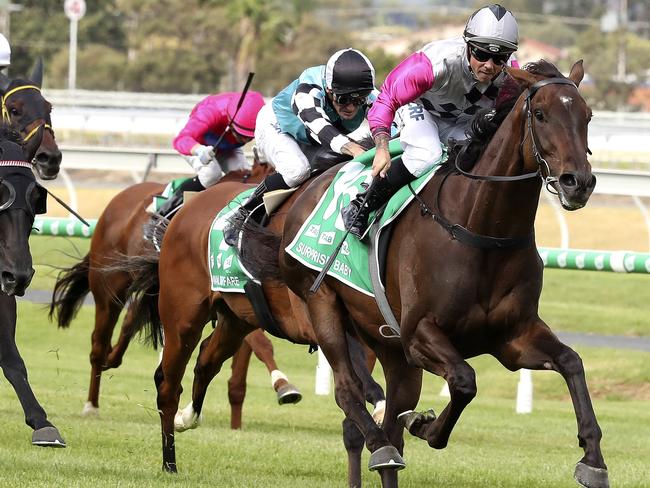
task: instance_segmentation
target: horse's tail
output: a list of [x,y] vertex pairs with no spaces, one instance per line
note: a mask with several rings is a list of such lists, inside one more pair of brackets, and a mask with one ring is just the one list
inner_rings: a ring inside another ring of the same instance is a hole
[[90,290],[88,278],[89,270],[89,255],[87,254],[80,262],[69,268],[61,270],[58,276],[53,292],[52,299],[49,309],[49,317],[51,321],[56,316],[57,323],[59,328],[68,328],[72,320],[77,314],[86,296]]
[[159,278],[158,271],[159,253],[154,249],[148,247],[136,256],[122,256],[120,260],[105,269],[110,272],[120,271],[129,274],[132,281],[126,293],[125,302],[129,307],[132,316],[134,331],[145,334],[145,342],[151,344],[156,350],[162,343],[162,325],[158,310]]
[[258,280],[280,280],[280,273],[278,259],[281,240],[281,236],[255,222],[251,218],[245,221],[242,219],[234,219],[230,222],[237,231],[243,230],[243,244],[238,252],[241,261],[245,268],[255,276]]

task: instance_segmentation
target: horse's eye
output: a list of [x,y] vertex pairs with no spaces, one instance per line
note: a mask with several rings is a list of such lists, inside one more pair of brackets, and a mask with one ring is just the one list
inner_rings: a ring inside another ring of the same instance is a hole
[[542,121],[544,120],[544,115],[542,110],[540,109],[536,109],[534,112],[534,114],[537,120]]
[[19,110],[13,107],[9,109],[9,111],[10,115],[15,116],[19,116],[20,114]]

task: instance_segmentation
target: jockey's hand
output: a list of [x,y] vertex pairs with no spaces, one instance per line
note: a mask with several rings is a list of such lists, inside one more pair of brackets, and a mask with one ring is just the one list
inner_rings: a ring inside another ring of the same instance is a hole
[[198,144],[192,148],[192,153],[199,158],[203,165],[207,165],[216,160],[215,157],[214,148],[211,146],[207,146]]
[[387,147],[378,147],[373,161],[372,172],[373,177],[380,175],[381,177],[385,177],[387,172],[390,167],[391,163],[391,157],[389,151]]
[[363,147],[354,141],[351,141],[343,145],[341,149],[344,154],[350,155],[355,158],[365,153],[367,151]]

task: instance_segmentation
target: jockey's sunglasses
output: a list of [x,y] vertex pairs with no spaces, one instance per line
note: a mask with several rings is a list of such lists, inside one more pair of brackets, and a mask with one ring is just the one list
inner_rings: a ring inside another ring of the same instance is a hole
[[371,91],[364,91],[362,92],[357,92],[353,93],[341,94],[332,93],[332,97],[335,102],[340,105],[345,106],[351,104],[358,107],[366,104]]
[[490,59],[492,59],[495,65],[499,66],[503,65],[507,62],[511,55],[511,53],[494,53],[486,51],[481,49],[476,46],[469,44],[470,55],[480,62],[486,62]]

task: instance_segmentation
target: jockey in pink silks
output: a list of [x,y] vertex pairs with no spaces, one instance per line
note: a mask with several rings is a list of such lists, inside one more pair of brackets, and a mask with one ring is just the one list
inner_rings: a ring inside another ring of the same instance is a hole
[[252,167],[244,155],[243,146],[253,139],[256,123],[257,114],[264,105],[263,97],[259,92],[248,91],[238,111],[237,106],[241,98],[241,92],[229,92],[207,96],[194,107],[189,116],[189,120],[173,141],[173,147],[184,156],[195,172],[197,176],[181,184],[157,212],[160,216],[168,216],[174,213],[182,201],[184,191],[201,191],[217,183],[227,172]]
[[[369,213],[380,208],[402,187],[428,171],[439,161],[442,155],[442,145],[452,139],[459,141],[466,139],[472,117],[478,110],[494,108],[499,91],[505,80],[504,66],[518,66],[513,54],[518,48],[518,25],[512,13],[499,4],[482,7],[469,18],[462,37],[431,42],[404,60],[388,75],[375,102],[369,111],[368,120],[377,149],[373,164],[373,183],[367,191],[360,193],[342,212],[345,227],[359,239],[367,232]],[[402,157],[392,163],[388,148],[391,124],[395,120],[400,122],[400,140],[403,151]]]

